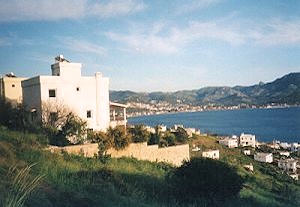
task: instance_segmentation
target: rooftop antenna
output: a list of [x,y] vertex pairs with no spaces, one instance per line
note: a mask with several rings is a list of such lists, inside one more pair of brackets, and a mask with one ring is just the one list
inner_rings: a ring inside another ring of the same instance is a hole
[[61,53],[59,56],[55,57],[55,62],[68,62],[68,63],[70,62],[66,59],[64,57]]

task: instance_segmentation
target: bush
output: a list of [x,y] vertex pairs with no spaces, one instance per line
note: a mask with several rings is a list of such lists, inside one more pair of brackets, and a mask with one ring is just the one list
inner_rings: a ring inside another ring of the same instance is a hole
[[112,146],[112,141],[105,133],[101,132],[98,132],[94,134],[93,139],[97,141],[98,143],[98,154],[99,160],[103,163],[105,163],[108,157],[109,159],[110,155],[107,154],[107,150]]
[[129,129],[129,133],[130,133],[132,137],[132,141],[135,143],[138,143],[147,141],[149,139],[150,133],[146,130],[144,125],[138,125],[134,126],[135,127]]
[[130,135],[126,134],[126,130],[125,130],[124,126],[118,126],[114,128],[112,128],[110,127],[107,131],[106,135],[107,133],[108,138],[112,140],[113,146],[116,150],[125,149],[129,144],[131,139]]
[[177,142],[184,143],[186,143],[188,140],[188,135],[185,129],[180,127],[178,127],[176,132],[174,133],[176,138]]
[[176,141],[176,138],[174,134],[168,131],[166,132],[165,133],[160,140],[160,141],[159,145],[162,146],[171,146],[175,145]]
[[243,180],[237,173],[236,169],[233,168],[222,162],[210,159],[198,158],[194,158],[190,161],[185,163],[180,167],[175,170],[169,177],[169,181],[172,194],[177,201],[183,203],[203,203],[203,201],[207,201],[204,203],[211,205],[215,205],[226,200],[231,198],[237,195],[241,189],[243,184]]

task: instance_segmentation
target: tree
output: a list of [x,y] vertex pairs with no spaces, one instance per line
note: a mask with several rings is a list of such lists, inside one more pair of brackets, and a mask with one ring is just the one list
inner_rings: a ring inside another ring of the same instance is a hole
[[112,147],[113,144],[111,139],[108,137],[106,133],[102,132],[97,132],[92,135],[93,136],[92,139],[96,141],[98,144],[98,154],[99,160],[103,163],[105,163],[108,157],[109,159],[110,155],[107,154],[107,150]]
[[155,128],[155,133],[151,133],[148,140],[148,144],[151,145],[159,144],[162,136],[160,130],[159,132],[159,128],[158,124]]
[[44,131],[48,136],[49,142],[54,145],[63,146],[70,144],[75,144],[82,143],[84,139],[85,139],[87,135],[86,126],[86,122],[77,116],[74,112],[61,102],[56,101],[54,102],[47,101],[42,103],[42,127]]
[[180,202],[185,203],[193,203],[202,202],[205,200],[208,206],[215,205],[233,197],[237,195],[241,189],[243,185],[243,180],[237,173],[236,169],[222,162],[210,159],[200,158],[194,158],[189,161],[186,161],[182,166],[178,168],[170,175],[169,179],[169,183],[171,183],[171,192],[173,192],[173,196]]
[[176,141],[176,138],[174,134],[169,131],[166,131],[160,140],[160,141],[159,145],[162,146],[171,146],[175,145]]
[[87,125],[85,121],[84,121],[80,118],[72,113],[68,114],[65,122],[59,131],[59,133],[62,137],[66,137],[71,143],[76,144],[80,143],[82,144],[87,135],[86,127]]
[[188,140],[188,135],[185,129],[181,127],[178,127],[175,133],[174,132],[177,142],[184,143],[186,143]]
[[44,101],[46,102],[42,102],[42,116],[41,118],[42,124],[44,128],[51,128],[58,129],[62,127],[66,121],[69,114],[74,112],[66,105],[62,103],[64,102],[54,101]]
[[126,148],[129,144],[131,139],[130,135],[126,134],[126,130],[125,130],[124,126],[118,126],[114,128],[110,127],[109,128],[107,131],[107,136],[112,140],[113,146],[114,148],[118,150]]
[[150,134],[146,129],[144,125],[135,125],[134,127],[129,129],[129,133],[130,133],[132,137],[132,141],[135,143],[138,143],[147,141],[149,138]]

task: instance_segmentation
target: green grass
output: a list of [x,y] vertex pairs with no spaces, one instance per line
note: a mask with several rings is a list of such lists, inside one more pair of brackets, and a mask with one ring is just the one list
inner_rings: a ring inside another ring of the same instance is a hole
[[[46,150],[45,140],[44,135],[26,134],[10,131],[0,126],[0,206],[4,206],[4,196],[7,191],[8,186],[12,186],[13,183],[6,179],[5,175],[7,174],[12,166],[16,166],[17,172],[35,163],[28,172],[26,180],[31,181],[36,178],[40,178],[40,183],[33,192],[28,192],[28,197],[24,202],[24,206],[36,207],[73,206],[139,206],[166,206],[181,206],[175,201],[168,199],[169,194],[165,178],[174,168],[168,164],[162,163],[153,163],[146,161],[139,161],[132,158],[108,159],[105,164],[93,158],[86,158],[79,156],[64,154],[53,154]],[[297,206],[300,202],[299,200],[294,201],[290,195],[298,196],[300,191],[299,185],[287,178],[280,178],[278,182],[272,177],[277,175],[270,175],[265,166],[260,163],[253,162],[252,159],[242,154],[239,149],[231,150],[217,144],[215,137],[202,137],[192,141],[208,148],[213,147],[220,150],[222,161],[226,162],[237,167],[238,172],[245,178],[245,186],[240,193],[239,197],[223,205],[226,206],[288,206],[287,203],[292,204],[289,206]],[[256,170],[254,174],[248,172],[241,166],[252,162]]]

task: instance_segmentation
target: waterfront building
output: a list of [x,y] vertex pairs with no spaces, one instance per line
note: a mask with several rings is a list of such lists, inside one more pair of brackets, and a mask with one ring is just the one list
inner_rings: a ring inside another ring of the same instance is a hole
[[219,150],[209,150],[207,151],[203,151],[202,153],[202,157],[213,159],[217,159],[218,161],[219,157]]
[[290,156],[290,152],[286,151],[281,151],[278,153],[282,156],[290,157],[288,156]]
[[250,134],[246,134],[242,133],[239,138],[239,145],[243,147],[247,146],[251,146],[251,147],[255,148],[256,144],[256,140],[255,135]]
[[[87,122],[88,128],[99,131],[105,130],[110,126],[111,122],[110,118],[112,118],[112,124],[122,124],[126,125],[126,107],[127,106],[109,102],[109,78],[103,77],[100,72],[96,72],[94,76],[82,76],[81,71],[82,63],[72,63],[67,60],[61,55],[55,58],[55,63],[51,65],[52,75],[50,76],[38,76],[22,81],[23,104],[32,112],[32,117],[39,121],[42,119],[42,114],[43,106],[48,105],[63,105]],[[122,108],[123,123],[116,115],[116,108]],[[112,106],[112,112],[110,112],[110,103]],[[53,111],[53,116],[55,115]]]
[[299,144],[297,143],[291,143],[291,152],[297,152],[299,149]]
[[292,158],[288,159],[282,159],[278,161],[278,167],[289,173],[296,173],[297,171],[297,160],[296,160]]
[[226,146],[229,148],[234,148],[238,147],[238,140],[233,138],[224,138],[226,139],[219,140],[219,144]]
[[7,74],[3,77],[0,78],[0,97],[5,99],[10,102],[14,105],[21,103],[22,103],[22,92],[21,81],[25,80],[26,78],[21,77],[17,77],[12,73],[8,73],[10,74]]
[[254,160],[258,161],[259,162],[272,163],[273,161],[273,154],[271,153],[255,153],[254,156]]

